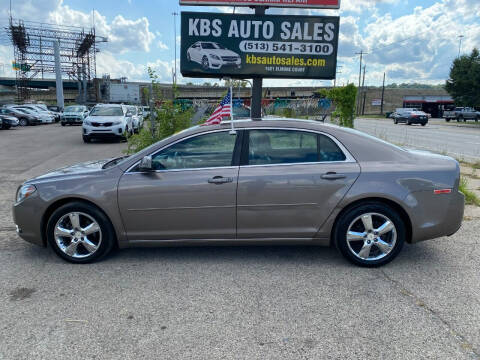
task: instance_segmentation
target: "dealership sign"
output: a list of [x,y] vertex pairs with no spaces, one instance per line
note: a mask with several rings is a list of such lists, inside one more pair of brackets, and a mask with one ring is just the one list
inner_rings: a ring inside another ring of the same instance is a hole
[[263,16],[193,12],[182,12],[181,25],[181,72],[183,76],[196,77],[210,77],[219,78],[223,77],[244,78],[258,77],[276,78],[335,79],[339,25],[339,17],[323,16],[295,16],[273,15]]
[[230,6],[260,6],[283,7],[295,7],[333,9],[340,9],[340,0],[180,0],[180,5],[203,5],[207,6],[211,5]]

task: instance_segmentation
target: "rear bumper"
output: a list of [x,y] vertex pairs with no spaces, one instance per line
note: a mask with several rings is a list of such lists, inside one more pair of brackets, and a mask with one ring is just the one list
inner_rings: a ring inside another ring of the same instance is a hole
[[431,191],[419,191],[411,194],[407,196],[406,203],[415,204],[410,215],[412,223],[412,237],[411,242],[413,243],[445,236],[450,236],[457,232],[462,224],[464,212],[464,195],[460,192],[452,192],[451,194],[433,195]]

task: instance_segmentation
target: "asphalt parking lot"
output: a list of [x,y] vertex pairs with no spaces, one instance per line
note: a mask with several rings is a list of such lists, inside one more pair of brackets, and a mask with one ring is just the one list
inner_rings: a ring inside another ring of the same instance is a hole
[[0,286],[0,359],[310,359],[359,359],[372,358],[395,359],[480,359],[480,219],[467,220],[454,236],[405,247],[397,259],[381,269],[362,269],[349,264],[334,249],[302,247],[228,247],[129,249],[115,253],[98,263],[80,266],[63,262],[50,251],[27,243],[16,236],[10,210],[16,189],[22,181],[52,169],[78,162],[120,155],[126,143],[82,143],[80,127],[65,127],[56,124],[0,131]]
[[355,128],[394,143],[403,145],[409,147],[428,150],[452,156],[466,161],[475,162],[480,159],[480,126],[472,121],[457,123],[455,120],[448,123],[443,119],[430,119],[428,124],[424,127],[417,125],[410,126],[403,124],[399,124],[395,125],[391,119],[364,119],[360,118],[355,120]]

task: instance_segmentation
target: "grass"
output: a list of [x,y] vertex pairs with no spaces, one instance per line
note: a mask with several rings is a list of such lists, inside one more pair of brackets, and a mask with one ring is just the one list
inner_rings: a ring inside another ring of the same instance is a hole
[[468,180],[463,175],[460,180],[459,189],[465,196],[465,203],[469,205],[473,205],[480,206],[480,200],[476,194],[472,191],[468,189]]

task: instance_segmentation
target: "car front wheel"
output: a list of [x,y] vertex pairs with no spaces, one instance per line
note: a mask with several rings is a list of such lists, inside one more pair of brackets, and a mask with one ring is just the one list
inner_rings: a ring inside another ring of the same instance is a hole
[[19,121],[19,125],[23,127],[28,125],[28,120],[24,119],[26,118],[21,118]]
[[390,207],[382,203],[375,203],[366,203],[352,208],[342,215],[335,228],[334,235],[335,244],[344,257],[354,264],[365,267],[375,267],[385,265],[396,257],[400,252],[405,241],[406,233],[404,222],[397,212]]
[[88,263],[103,257],[111,251],[115,242],[115,236],[113,227],[104,213],[94,206],[83,202],[72,202],[64,205],[54,211],[49,220],[47,226],[47,239],[49,244],[58,256],[72,263]]
[[209,69],[210,65],[209,66],[209,61],[207,56],[204,56],[202,60],[202,65],[204,69]]

